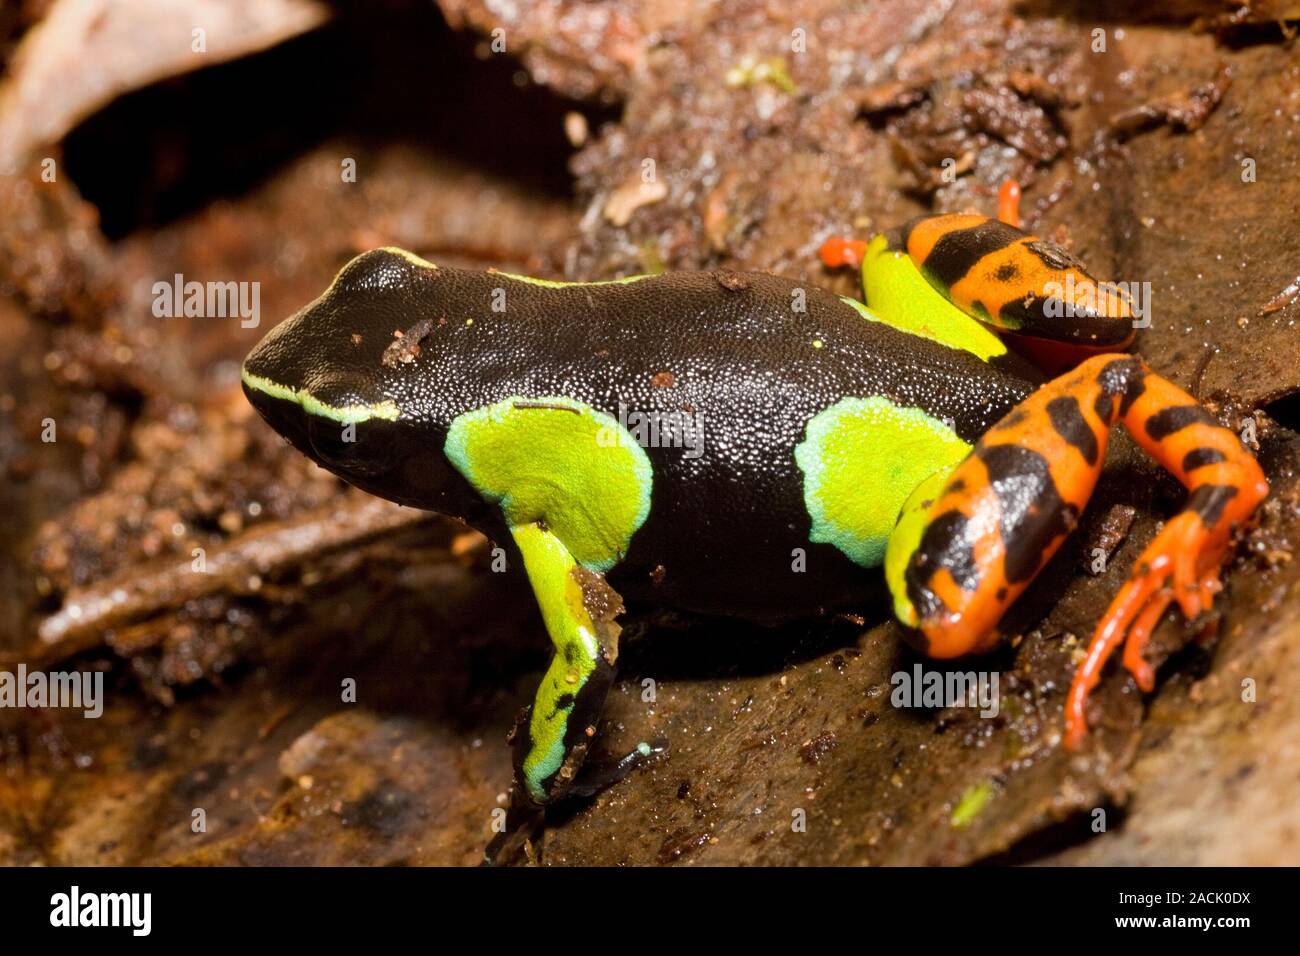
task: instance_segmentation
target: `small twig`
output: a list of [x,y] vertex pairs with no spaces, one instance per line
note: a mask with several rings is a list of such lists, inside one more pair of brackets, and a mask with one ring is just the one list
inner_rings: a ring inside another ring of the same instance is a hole
[[1209,116],[1219,104],[1224,94],[1231,84],[1231,77],[1226,64],[1221,64],[1214,78],[1186,92],[1156,100],[1122,112],[1112,117],[1108,125],[1112,134],[1119,140],[1125,140],[1139,132],[1166,124],[1191,133],[1201,128]]
[[1275,296],[1266,303],[1258,312],[1258,316],[1261,317],[1272,314],[1281,310],[1300,297],[1300,276],[1297,276],[1294,280]]
[[38,628],[39,641],[32,656],[43,661],[58,660],[101,644],[105,630],[117,629],[179,607],[198,598],[220,592],[251,593],[249,581],[324,554],[353,547],[369,539],[433,519],[429,512],[399,506],[377,498],[348,495],[336,503],[288,520],[260,525],[207,553],[203,572],[194,570],[192,560],[171,558],[125,569],[87,587],[71,590],[59,611],[44,620]]
[[1211,361],[1218,353],[1218,348],[1212,345],[1206,348],[1199,359],[1193,374],[1190,392],[1197,402],[1201,402],[1201,388],[1205,374]]

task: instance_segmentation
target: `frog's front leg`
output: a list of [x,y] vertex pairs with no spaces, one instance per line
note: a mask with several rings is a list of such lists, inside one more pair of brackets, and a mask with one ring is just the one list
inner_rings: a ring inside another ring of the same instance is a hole
[[620,628],[614,619],[624,611],[620,596],[606,582],[603,575],[579,565],[562,542],[540,522],[512,528],[511,533],[523,557],[525,568],[554,648],[554,656],[537,691],[522,734],[515,739],[516,779],[530,802],[542,807],[567,791],[587,752],[606,696],[614,678]]
[[511,528],[555,652],[531,704],[517,723],[512,737],[515,774],[505,826],[488,848],[484,858],[490,863],[508,857],[539,821],[544,807],[568,792],[583,762],[596,728],[606,695],[614,679],[620,629],[615,618],[624,611],[620,597],[601,575],[579,564],[561,540],[539,520]]
[[[514,734],[516,766],[507,833],[513,834],[571,788],[595,729],[601,706],[614,676],[619,628],[614,619],[623,611],[620,596],[607,584],[603,574],[619,564],[650,512],[654,471],[646,452],[616,419],[566,395],[518,395],[460,414],[451,424],[444,447],[448,459],[484,499],[498,506],[522,558],[555,653],[532,707]],[[490,859],[503,847],[505,834],[499,834],[489,851]]]
[[1191,491],[1183,512],[1170,521],[1142,554],[1129,579],[1103,617],[1071,687],[1066,710],[1066,745],[1075,748],[1086,733],[1085,701],[1115,647],[1127,640],[1124,662],[1144,690],[1152,689],[1154,675],[1141,653],[1162,612],[1175,599],[1189,618],[1208,608],[1234,531],[1250,517],[1269,489],[1258,464],[1233,432],[1218,425],[1187,393],[1151,372],[1139,357],[1110,354],[1096,357],[1045,385],[1013,409],[978,442],[968,457],[947,476],[937,476],[913,494],[888,544],[885,569],[900,620],[915,630],[929,655],[946,658],[989,650],[996,643],[998,621],[1074,528],[1100,473],[1110,427],[1117,423]]

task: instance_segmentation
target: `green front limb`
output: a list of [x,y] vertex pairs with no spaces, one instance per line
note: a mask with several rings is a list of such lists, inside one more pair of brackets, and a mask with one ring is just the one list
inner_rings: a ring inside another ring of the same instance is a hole
[[520,554],[556,653],[538,689],[528,719],[525,738],[516,740],[516,772],[529,798],[540,806],[561,795],[569,786],[586,753],[603,702],[614,675],[619,627],[613,620],[622,611],[621,600],[601,575],[579,564],[560,539],[537,522],[513,526],[511,532]]

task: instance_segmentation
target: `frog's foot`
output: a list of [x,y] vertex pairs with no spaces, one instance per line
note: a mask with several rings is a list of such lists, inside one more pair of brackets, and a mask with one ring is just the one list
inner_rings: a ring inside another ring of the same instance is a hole
[[1188,620],[1209,609],[1221,586],[1219,574],[1235,532],[1246,523],[1268,493],[1268,485],[1258,464],[1233,431],[1223,428],[1188,393],[1148,371],[1139,358],[1101,357],[1084,364],[1100,368],[1098,378],[1111,398],[1103,401],[1140,446],[1190,490],[1183,512],[1171,519],[1136,561],[1135,569],[1100,622],[1086,656],[1076,674],[1067,699],[1065,745],[1077,749],[1087,732],[1086,702],[1108,658],[1121,643],[1125,643],[1124,664],[1144,692],[1154,688],[1154,672],[1143,656],[1146,645],[1165,608],[1176,601]]
[[1143,655],[1152,633],[1170,603],[1177,602],[1188,620],[1211,608],[1214,594],[1221,590],[1219,571],[1227,542],[1215,540],[1197,513],[1185,510],[1170,521],[1138,558],[1133,572],[1100,621],[1085,658],[1077,670],[1067,697],[1065,744],[1068,749],[1077,749],[1087,732],[1086,703],[1089,694],[1099,681],[1106,662],[1122,642],[1124,646],[1123,663],[1143,692],[1154,690],[1155,672]]
[[541,829],[544,819],[544,811],[529,800],[522,797],[517,788],[512,788],[503,829],[495,835],[486,848],[480,865],[487,866],[507,865],[514,861],[523,848]]
[[[482,865],[494,866],[511,863],[530,840],[540,832],[545,822],[545,807],[538,804],[517,785],[511,791],[503,829],[495,835],[485,850]],[[657,739],[650,742],[641,742],[632,751],[615,761],[602,763],[584,763],[562,796],[549,802],[547,807],[570,800],[595,796],[621,780],[633,771],[667,749],[667,740]],[[515,734],[523,731],[529,717],[526,709],[516,727]]]
[[568,790],[568,796],[577,797],[591,797],[620,781],[634,770],[667,749],[667,741],[660,739],[649,742],[641,742],[631,751],[616,761],[600,764],[593,762],[585,763]]

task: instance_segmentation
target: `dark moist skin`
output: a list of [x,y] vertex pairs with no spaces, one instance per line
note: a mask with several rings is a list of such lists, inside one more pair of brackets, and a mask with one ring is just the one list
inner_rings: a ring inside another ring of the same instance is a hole
[[[868,321],[832,293],[777,276],[752,274],[723,283],[712,273],[670,273],[625,284],[552,288],[484,272],[421,268],[398,253],[377,249],[349,263],[328,294],[280,327],[247,359],[247,373],[302,388],[333,404],[393,400],[402,410],[401,420],[360,423],[352,446],[336,441],[337,421],[316,426],[317,446],[305,441],[301,405],[245,389],[262,415],[306,454],[369,493],[463,519],[497,541],[509,541],[499,508],[489,507],[461,475],[435,460],[457,415],[515,396],[571,396],[616,419],[620,409],[701,417],[705,453],[691,458],[686,446],[646,448],[654,471],[653,506],[609,580],[625,597],[687,610],[771,621],[813,614],[869,595],[870,577],[832,546],[809,542],[810,522],[793,453],[811,416],[847,396],[885,395],[953,423],[956,434],[970,444],[1035,387],[1033,382],[950,348]],[[413,315],[436,316],[414,362],[392,365],[381,358]],[[802,547],[815,574],[791,574],[791,551]],[[507,312],[491,311],[496,289],[504,289]],[[804,314],[790,311],[799,292],[807,299]],[[662,584],[654,586],[650,572],[662,566]]]
[[[967,214],[926,217],[870,244],[835,239],[822,250],[828,264],[861,264],[869,306],[785,278],[753,273],[682,273],[578,285],[438,267],[402,250],[375,249],[347,265],[324,295],[270,332],[244,363],[244,391],[263,417],[305,454],[359,488],[391,500],[461,518],[504,546],[528,574],[556,654],[513,735],[516,772],[508,824],[489,850],[490,860],[511,853],[547,804],[568,792],[589,793],[614,778],[608,767],[579,773],[616,668],[622,600],[765,621],[818,614],[872,596],[870,568],[883,566],[896,614],[911,642],[939,659],[987,651],[999,641],[998,622],[1075,527],[1101,470],[1110,429],[1118,424],[1190,490],[1187,505],[1150,544],[1101,622],[1067,699],[1065,743],[1078,747],[1087,729],[1084,705],[1109,656],[1123,642],[1125,664],[1145,690],[1155,679],[1141,652],[1159,616],[1175,599],[1189,618],[1208,608],[1233,536],[1268,491],[1250,452],[1185,393],[1121,351],[1133,337],[1129,298],[1092,278],[1066,252],[1016,229],[1015,195],[1004,190],[1001,222]],[[1050,381],[1007,350],[990,330],[1014,332],[1073,354],[1073,369]],[[620,774],[655,749],[644,743],[618,765]]]

